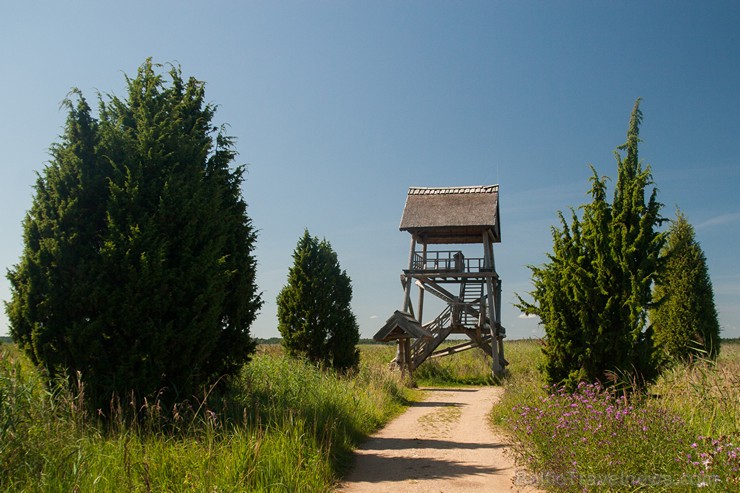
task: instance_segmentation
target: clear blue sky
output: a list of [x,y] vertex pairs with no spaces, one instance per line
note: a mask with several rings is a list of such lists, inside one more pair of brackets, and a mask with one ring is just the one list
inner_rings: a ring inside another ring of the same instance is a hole
[[[497,266],[504,283],[503,323],[513,339],[543,334],[535,319],[524,319],[512,305],[515,291],[524,294],[532,288],[527,264],[541,264],[551,247],[550,226],[556,223],[556,211],[586,203],[590,163],[603,175],[617,176],[613,150],[624,141],[630,112],[637,97],[643,97],[642,159],[651,166],[666,217],[680,207],[692,222],[707,258],[724,337],[740,337],[740,154],[740,2],[662,1],[638,2],[546,1],[372,1],[228,2],[138,1],[116,2],[4,2],[0,8],[0,187],[0,267],[9,268],[18,261],[22,248],[22,220],[32,201],[34,178],[48,159],[48,148],[59,136],[66,116],[59,103],[76,86],[93,102],[98,92],[124,95],[124,74],[133,75],[145,58],[180,64],[184,74],[207,81],[207,98],[220,106],[215,122],[230,124],[230,133],[238,139],[239,162],[249,164],[244,194],[258,232],[258,282],[267,302],[252,330],[256,337],[276,336],[275,298],[286,279],[292,251],[304,229],[331,242],[354,285],[353,307],[365,337],[370,337],[402,302],[399,276],[408,258],[409,236],[397,230],[408,187],[499,184],[503,242],[496,249]],[[8,281],[0,281],[0,299],[10,298]],[[0,316],[0,335],[8,333],[5,313]]]

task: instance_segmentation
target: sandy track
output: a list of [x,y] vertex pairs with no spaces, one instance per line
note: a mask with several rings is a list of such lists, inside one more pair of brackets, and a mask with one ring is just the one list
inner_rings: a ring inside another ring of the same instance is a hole
[[476,491],[497,492],[522,491],[533,492],[537,490],[514,486],[515,467],[510,457],[504,454],[507,442],[491,429],[487,415],[503,390],[498,386],[459,389],[429,389],[425,400],[411,406],[408,410],[366,441],[356,452],[354,467],[344,479],[337,492],[346,493],[379,492],[465,492]]

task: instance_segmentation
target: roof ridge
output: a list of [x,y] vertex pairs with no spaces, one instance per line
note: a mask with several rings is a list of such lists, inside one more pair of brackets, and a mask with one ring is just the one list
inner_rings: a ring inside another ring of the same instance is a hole
[[493,193],[498,192],[499,185],[494,185],[465,186],[451,187],[409,187],[408,195],[458,194],[483,193]]

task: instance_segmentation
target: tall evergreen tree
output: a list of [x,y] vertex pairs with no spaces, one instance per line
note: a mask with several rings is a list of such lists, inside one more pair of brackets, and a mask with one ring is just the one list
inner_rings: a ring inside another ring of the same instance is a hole
[[561,228],[553,227],[553,252],[548,255],[549,261],[541,266],[530,266],[533,276],[532,303],[519,298],[518,307],[527,313],[539,316],[546,333],[544,352],[546,357],[544,367],[549,382],[572,385],[580,381],[604,380],[611,371],[630,375],[635,371],[644,377],[651,378],[655,370],[646,322],[647,311],[651,304],[651,287],[660,269],[660,250],[665,240],[657,229],[662,222],[656,189],[645,199],[646,189],[653,183],[649,167],[644,169],[638,159],[639,128],[642,118],[638,99],[633,109],[627,134],[627,142],[617,150],[627,152],[624,157],[616,151],[618,174],[612,204],[606,201],[607,178],[598,176],[592,167],[591,203],[582,206],[582,219],[572,210],[570,224],[560,212]]
[[127,78],[127,99],[100,96],[97,119],[78,90],[66,103],[69,113],[61,142],[52,145],[50,162],[38,177],[33,205],[24,222],[25,247],[19,264],[7,273],[12,285],[12,300],[7,304],[12,336],[36,363],[46,366],[52,374],[81,372],[92,406],[104,407],[114,393],[136,392],[141,398],[157,393],[167,399],[190,396],[198,387],[238,368],[255,348],[248,331],[262,302],[256,288],[253,251],[256,236],[240,192],[244,168],[232,168],[235,152],[232,139],[212,124],[216,106],[205,102],[205,84],[193,78],[183,79],[179,67],[169,70],[169,84],[149,59],[133,79]]
[[694,229],[684,214],[679,211],[669,230],[668,239],[663,252],[666,262],[665,270],[655,285],[654,298],[660,302],[650,311],[650,317],[654,327],[654,344],[672,358],[685,359],[693,355],[716,357],[720,348],[720,328],[714,300],[712,283],[709,275],[704,253],[696,239]]
[[359,362],[359,352],[356,346],[359,340],[359,329],[354,315],[351,310],[352,291],[350,278],[340,267],[337,256],[328,241],[312,237],[306,228],[293,253],[294,264],[289,270],[288,281],[277,297],[278,328],[283,338],[283,344],[289,353],[305,357],[312,361],[341,370],[356,367]]

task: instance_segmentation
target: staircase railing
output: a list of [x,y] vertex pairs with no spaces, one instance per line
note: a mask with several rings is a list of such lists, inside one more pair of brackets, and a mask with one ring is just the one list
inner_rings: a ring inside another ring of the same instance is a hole
[[411,363],[413,370],[417,367],[441,344],[449,334],[451,327],[449,323],[452,315],[452,308],[449,306],[444,310],[432,321],[424,326],[435,336],[431,339],[417,339],[411,346]]

